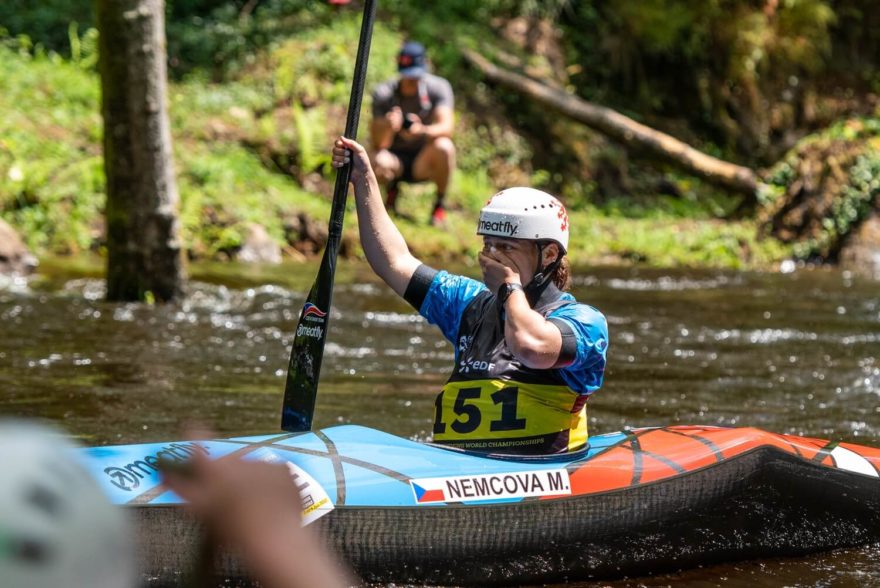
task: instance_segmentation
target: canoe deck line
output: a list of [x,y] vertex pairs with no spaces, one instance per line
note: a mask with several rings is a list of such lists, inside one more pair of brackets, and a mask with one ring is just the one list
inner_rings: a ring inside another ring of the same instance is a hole
[[[880,449],[772,433],[750,428],[686,427],[647,428],[591,437],[589,451],[573,460],[493,459],[414,442],[368,428],[348,425],[311,432],[207,441],[86,448],[89,467],[116,503],[128,505],[137,523],[143,574],[151,586],[178,585],[199,549],[200,528],[179,507],[180,500],[161,486],[154,464],[158,457],[183,458],[198,450],[215,457],[235,453],[249,459],[287,462],[307,500],[307,521],[316,526],[330,544],[366,581],[468,585],[501,585],[634,576],[750,557],[798,555],[825,549],[856,546],[880,540]],[[248,586],[247,574],[233,555],[221,554],[216,567],[217,576]]]

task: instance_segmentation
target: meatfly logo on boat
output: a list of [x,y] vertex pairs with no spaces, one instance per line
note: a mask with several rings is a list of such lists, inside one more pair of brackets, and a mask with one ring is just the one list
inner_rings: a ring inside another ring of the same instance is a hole
[[110,483],[121,490],[130,492],[137,488],[141,485],[141,480],[155,478],[158,474],[159,468],[158,464],[161,459],[166,459],[176,462],[181,462],[186,460],[196,453],[208,454],[209,450],[205,445],[194,442],[188,443],[173,443],[169,445],[162,446],[155,454],[147,455],[120,466],[111,466],[104,469],[104,473],[110,478]]
[[571,487],[568,472],[564,469],[519,472],[438,478],[415,479],[410,481],[417,503],[421,504],[447,502],[463,502],[544,496],[571,495]]

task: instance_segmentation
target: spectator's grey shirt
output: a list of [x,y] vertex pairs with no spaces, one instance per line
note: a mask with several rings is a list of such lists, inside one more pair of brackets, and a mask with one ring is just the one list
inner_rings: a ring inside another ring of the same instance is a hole
[[[423,124],[432,124],[436,107],[444,106],[454,109],[454,97],[451,85],[446,79],[430,74],[425,74],[419,81],[419,92],[413,96],[403,96],[399,90],[399,80],[396,78],[386,81],[375,88],[372,95],[373,100],[372,109],[373,117],[382,117],[395,106],[399,106],[405,116],[411,113],[418,115]],[[422,138],[405,141],[397,134],[391,146],[391,151],[418,151],[423,145],[426,139]]]

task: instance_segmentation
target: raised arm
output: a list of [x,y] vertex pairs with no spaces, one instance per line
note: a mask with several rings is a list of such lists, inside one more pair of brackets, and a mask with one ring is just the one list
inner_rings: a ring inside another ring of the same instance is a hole
[[403,296],[412,277],[421,262],[412,255],[403,237],[388,214],[383,203],[377,180],[364,147],[355,141],[341,137],[334,143],[332,165],[337,168],[351,161],[351,180],[354,190],[361,243],[368,261],[374,272],[386,282],[398,295]]

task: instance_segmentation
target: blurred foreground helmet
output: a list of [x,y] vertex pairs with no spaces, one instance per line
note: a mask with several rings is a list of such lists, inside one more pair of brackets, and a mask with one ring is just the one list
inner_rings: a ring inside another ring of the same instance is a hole
[[546,192],[526,187],[515,187],[503,190],[494,195],[481,211],[477,231],[478,235],[542,241],[549,240],[557,243],[562,249],[562,253],[567,252],[569,239],[569,224],[566,210],[559,200]]
[[134,561],[131,532],[123,511],[110,503],[96,482],[87,472],[75,447],[56,431],[34,423],[0,420],[0,587],[5,588],[128,588],[134,585]]

